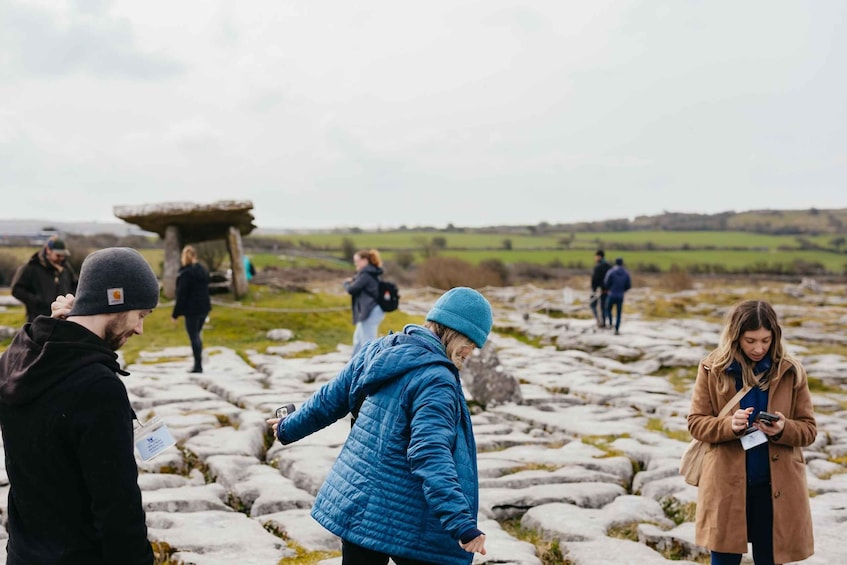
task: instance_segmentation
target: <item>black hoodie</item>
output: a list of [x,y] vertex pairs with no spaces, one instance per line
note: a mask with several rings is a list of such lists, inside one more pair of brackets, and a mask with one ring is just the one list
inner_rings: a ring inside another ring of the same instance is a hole
[[7,565],[82,565],[152,565],[153,555],[148,539],[133,449],[133,412],[124,386],[116,373],[128,374],[120,370],[116,355],[101,338],[75,322],[39,317],[32,323],[24,325],[0,359],[0,416],[9,481],[8,526]]

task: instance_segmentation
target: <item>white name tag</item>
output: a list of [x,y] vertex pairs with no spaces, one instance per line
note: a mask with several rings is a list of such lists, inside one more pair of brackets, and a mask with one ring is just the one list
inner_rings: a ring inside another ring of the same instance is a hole
[[155,457],[171,446],[175,445],[175,441],[164,422],[157,417],[146,425],[142,424],[136,432],[135,446],[144,461],[148,461]]
[[744,436],[741,437],[740,440],[745,451],[767,442],[767,436],[760,430],[752,426],[749,426]]

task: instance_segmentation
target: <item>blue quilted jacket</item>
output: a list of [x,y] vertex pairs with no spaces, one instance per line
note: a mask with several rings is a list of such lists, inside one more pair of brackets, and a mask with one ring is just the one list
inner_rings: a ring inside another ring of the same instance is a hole
[[284,445],[298,440],[351,413],[361,393],[367,396],[340,454],[319,491],[311,515],[326,528],[346,541],[390,555],[442,564],[469,564],[474,556],[459,547],[459,537],[477,526],[478,480],[475,443],[471,421],[455,365],[450,362],[440,341],[428,329],[410,324],[401,332],[370,342],[348,365],[278,426],[278,436]]

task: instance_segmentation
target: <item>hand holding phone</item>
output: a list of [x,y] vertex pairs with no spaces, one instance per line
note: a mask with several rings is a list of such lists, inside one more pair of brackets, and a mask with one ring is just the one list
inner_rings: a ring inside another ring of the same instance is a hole
[[780,416],[764,411],[760,411],[758,414],[756,419],[766,425],[771,426],[776,422],[780,420]]

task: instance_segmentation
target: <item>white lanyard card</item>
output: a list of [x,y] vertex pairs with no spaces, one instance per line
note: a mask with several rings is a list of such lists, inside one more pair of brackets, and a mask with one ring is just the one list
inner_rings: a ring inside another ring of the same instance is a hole
[[149,461],[176,443],[165,423],[157,416],[145,424],[138,419],[140,426],[135,432],[135,446],[144,461]]
[[753,426],[749,426],[742,437],[740,439],[743,447],[745,451],[767,442],[767,436],[760,430]]

